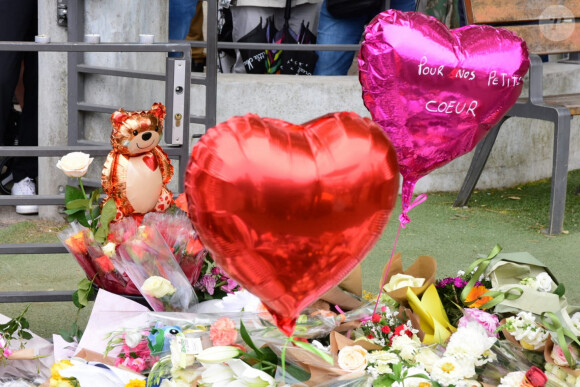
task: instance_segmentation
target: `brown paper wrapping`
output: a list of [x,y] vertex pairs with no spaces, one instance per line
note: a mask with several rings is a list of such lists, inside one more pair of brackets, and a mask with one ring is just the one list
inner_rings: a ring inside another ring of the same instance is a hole
[[[388,275],[385,281],[384,285],[388,284],[391,277],[396,274],[405,274],[417,278],[424,278],[425,280],[424,284],[420,287],[411,287],[411,290],[419,297],[431,284],[435,282],[437,263],[433,257],[429,256],[419,256],[411,266],[407,270],[403,270],[402,259],[401,253],[397,253],[392,260]],[[406,292],[408,287],[403,287],[390,292],[385,292],[391,297],[396,300],[399,304],[407,304]],[[381,282],[384,277],[388,266],[388,262],[382,271]]]

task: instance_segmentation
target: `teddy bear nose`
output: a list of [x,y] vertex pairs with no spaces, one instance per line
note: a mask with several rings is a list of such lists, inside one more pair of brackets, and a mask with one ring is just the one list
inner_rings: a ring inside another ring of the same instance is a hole
[[153,135],[149,132],[145,132],[147,133],[142,134],[142,138],[144,141],[148,141],[151,137]]

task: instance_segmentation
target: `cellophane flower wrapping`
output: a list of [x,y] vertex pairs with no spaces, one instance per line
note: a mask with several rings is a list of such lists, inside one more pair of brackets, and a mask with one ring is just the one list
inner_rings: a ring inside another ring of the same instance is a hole
[[137,294],[135,288],[130,286],[128,278],[116,269],[110,258],[104,252],[101,244],[95,240],[94,236],[91,230],[81,225],[77,222],[72,222],[70,227],[58,234],[61,241],[67,249],[75,258],[89,279],[92,279],[96,286],[107,289],[115,293],[127,294],[127,292],[133,291],[133,294]]
[[195,285],[199,280],[205,259],[211,259],[184,212],[178,210],[168,213],[147,213],[142,220],[132,217],[125,217],[109,225],[109,232],[106,245],[96,241],[90,229],[86,228],[75,221],[65,230],[59,234],[59,238],[66,248],[75,258],[85,273],[88,279],[93,280],[95,285],[117,294],[132,295],[141,295],[140,291],[133,283],[125,271],[123,261],[116,252],[119,245],[135,237],[138,227],[143,224],[158,230],[179,264],[190,284]]
[[[137,287],[154,310],[159,311],[169,311],[184,312],[190,310],[198,301],[190,281],[186,277],[160,233],[152,226],[142,225],[137,228],[135,235],[117,247],[117,253],[122,263],[123,268],[131,280]],[[144,291],[144,286],[149,279],[158,280],[153,291]]]
[[196,283],[200,276],[206,252],[197,234],[193,228],[190,220],[184,212],[166,213],[151,212],[145,215],[142,224],[148,226],[155,227],[161,234],[167,245],[172,249],[174,257],[179,264],[185,275],[192,285]]

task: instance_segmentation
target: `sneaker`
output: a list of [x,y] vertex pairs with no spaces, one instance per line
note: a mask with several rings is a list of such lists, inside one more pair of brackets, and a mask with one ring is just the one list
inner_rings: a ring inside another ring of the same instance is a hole
[[[27,177],[17,183],[14,183],[11,192],[12,195],[36,195],[36,191],[35,186],[33,180]],[[16,205],[16,212],[19,214],[38,214],[38,205]]]

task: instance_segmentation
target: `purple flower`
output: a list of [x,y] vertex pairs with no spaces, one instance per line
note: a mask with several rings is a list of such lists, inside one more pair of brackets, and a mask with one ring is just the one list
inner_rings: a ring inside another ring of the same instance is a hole
[[466,286],[467,282],[467,281],[459,277],[455,277],[453,282],[454,286],[458,288],[462,288]]
[[216,283],[216,281],[214,277],[210,275],[204,275],[199,282],[201,289],[205,288],[208,294],[213,295]]
[[218,267],[216,266],[211,269],[211,274],[214,275],[225,275],[225,272]]
[[232,279],[227,279],[227,283],[226,284],[222,286],[222,290],[223,290],[228,293],[233,293],[233,291],[238,285],[238,283]]

